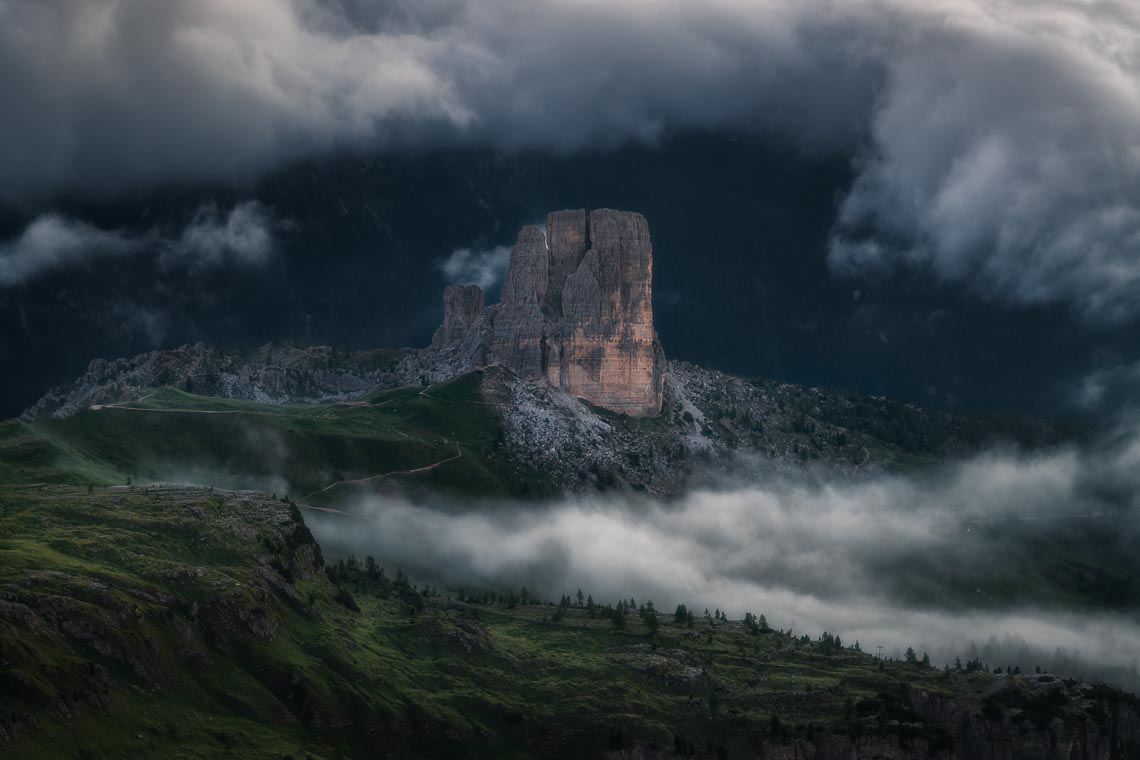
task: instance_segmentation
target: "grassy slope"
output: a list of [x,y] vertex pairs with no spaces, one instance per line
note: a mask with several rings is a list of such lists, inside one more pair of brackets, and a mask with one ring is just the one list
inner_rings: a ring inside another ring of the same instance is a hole
[[[512,465],[504,458],[498,442],[499,422],[493,407],[480,402],[481,373],[473,373],[429,389],[407,388],[377,393],[362,404],[262,404],[191,395],[169,387],[124,407],[89,410],[62,420],[42,419],[31,425],[18,421],[0,422],[0,483],[123,484],[129,475],[137,483],[156,481],[194,482],[286,493],[315,505],[350,506],[353,497],[379,490],[398,490],[407,494],[442,493],[460,504],[498,497],[531,497],[549,494],[553,488],[541,475]],[[919,574],[911,565],[908,603],[921,607],[935,599],[940,606],[996,608],[1015,602],[1062,608],[1133,609],[1140,604],[1140,555],[1130,550],[1134,536],[1131,514],[1123,514],[1065,522],[986,524],[960,536],[946,555],[912,560],[929,565]],[[665,417],[641,420],[600,412],[614,425],[643,431],[670,424]],[[930,464],[929,455],[896,453],[898,468]],[[332,483],[395,473],[358,484],[346,483],[321,491]],[[428,473],[397,474],[451,459]]]
[[[137,402],[81,412],[65,419],[41,419],[31,425],[16,421],[0,423],[0,482],[21,483],[123,484],[129,476],[136,481],[173,480],[285,490],[303,497],[339,481],[373,478],[368,484],[339,486],[312,497],[318,504],[337,501],[373,488],[400,486],[413,492],[424,489],[470,498],[550,493],[550,485],[534,473],[518,471],[497,456],[498,421],[492,407],[479,403],[480,372],[431,388],[429,398],[416,389],[399,389],[376,394],[361,404],[262,404],[191,395],[172,388],[160,388]],[[403,476],[400,471],[416,469],[454,457],[461,451],[463,455],[429,472]]]
[[625,741],[671,745],[677,733],[701,748],[712,741],[740,757],[773,736],[770,716],[778,714],[790,737],[851,730],[852,718],[844,714],[849,698],[865,718],[864,731],[873,736],[880,702],[887,702],[890,718],[913,724],[885,730],[941,741],[941,734],[898,704],[903,682],[977,709],[996,679],[987,674],[951,674],[893,662],[880,669],[870,657],[849,651],[833,656],[780,634],[752,635],[737,624],[679,626],[663,615],[656,649],[651,648],[644,624],[632,615],[624,632],[575,608],[558,624],[549,622],[553,607],[464,605],[437,596],[418,614],[409,614],[408,594],[358,572],[341,584],[360,605],[357,613],[337,601],[338,590],[318,569],[310,537],[288,505],[253,494],[178,488],[94,489],[50,486],[0,490],[0,726],[20,737],[6,748],[27,758],[126,756],[199,757],[365,756],[375,754],[495,757],[578,756],[604,751],[617,729]]

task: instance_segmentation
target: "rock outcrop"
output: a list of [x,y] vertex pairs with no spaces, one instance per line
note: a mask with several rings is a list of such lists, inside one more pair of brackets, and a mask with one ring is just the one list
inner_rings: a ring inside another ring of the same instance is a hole
[[472,316],[483,295],[475,285],[448,288],[445,294],[445,318],[433,341],[433,347],[461,354],[472,368],[499,364],[525,380],[543,380],[601,408],[634,416],[653,416],[662,410],[666,360],[653,326],[652,299],[652,251],[646,219],[638,213],[602,209],[561,211],[549,214],[545,227],[531,224],[519,231],[499,304],[484,308],[478,317]]
[[340,351],[326,346],[301,348],[283,344],[267,344],[248,353],[231,353],[199,342],[173,349],[149,352],[130,358],[91,360],[85,373],[72,382],[48,391],[36,404],[21,415],[28,421],[40,416],[66,417],[95,405],[106,405],[137,399],[159,386],[175,386],[195,394],[269,403],[304,401],[334,401],[354,399],[381,388],[420,383],[425,378],[432,380],[434,367],[415,352],[403,350]]
[[481,315],[484,307],[484,297],[481,288],[475,285],[447,286],[444,292],[445,316],[444,323],[436,330],[432,340],[432,348],[439,348],[456,343],[469,333],[472,326]]

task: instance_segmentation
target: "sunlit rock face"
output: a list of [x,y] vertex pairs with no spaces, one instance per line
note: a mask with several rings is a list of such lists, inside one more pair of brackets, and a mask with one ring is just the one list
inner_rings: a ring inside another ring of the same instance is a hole
[[500,304],[485,308],[477,318],[471,318],[473,304],[482,298],[465,292],[476,286],[464,286],[463,298],[451,287],[445,295],[445,318],[432,347],[461,350],[474,367],[497,363],[527,380],[543,379],[597,406],[633,416],[653,416],[661,411],[666,360],[653,326],[652,301],[652,251],[646,219],[637,213],[602,209],[561,211],[549,214],[545,227],[534,225],[523,227],[513,250]]

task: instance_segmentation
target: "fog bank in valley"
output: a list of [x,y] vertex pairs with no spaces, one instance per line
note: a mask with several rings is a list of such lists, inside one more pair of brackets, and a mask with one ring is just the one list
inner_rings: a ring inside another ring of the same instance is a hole
[[1075,550],[1106,566],[1127,555],[1138,528],[1134,501],[1140,446],[1128,435],[1089,451],[1067,448],[1031,455],[1013,451],[992,452],[939,470],[911,476],[882,474],[861,479],[833,479],[814,472],[781,472],[751,461],[721,483],[674,501],[619,495],[572,498],[546,504],[425,504],[376,496],[352,507],[365,520],[310,513],[310,523],[329,554],[373,555],[393,573],[400,566],[420,580],[447,584],[448,588],[527,588],[550,599],[581,588],[603,602],[633,596],[640,603],[651,598],[662,611],[679,603],[727,611],[732,618],[763,612],[773,626],[817,636],[825,629],[895,657],[908,646],[930,653],[936,665],[981,654],[992,666],[1057,667],[1085,677],[1103,677],[1135,688],[1135,653],[1140,651],[1140,626],[1135,615],[1076,593],[1055,590]]

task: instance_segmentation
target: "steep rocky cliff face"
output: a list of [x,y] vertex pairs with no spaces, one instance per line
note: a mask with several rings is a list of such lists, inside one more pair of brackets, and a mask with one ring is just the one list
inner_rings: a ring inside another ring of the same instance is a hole
[[447,286],[444,292],[445,314],[445,321],[434,333],[431,345],[434,349],[454,344],[466,336],[481,315],[484,307],[484,297],[481,288],[475,285]]
[[543,380],[599,407],[633,416],[654,416],[662,410],[666,360],[653,326],[652,299],[652,251],[647,222],[640,214],[603,209],[562,211],[549,214],[545,227],[530,224],[520,231],[502,291],[501,303],[484,309],[479,318],[472,318],[472,306],[483,299],[474,285],[445,291],[445,321],[432,345],[465,356],[471,368],[493,364],[503,366],[525,380]]

